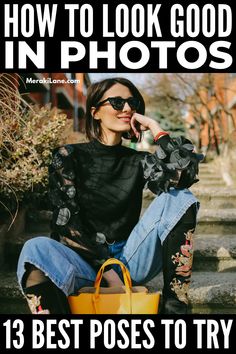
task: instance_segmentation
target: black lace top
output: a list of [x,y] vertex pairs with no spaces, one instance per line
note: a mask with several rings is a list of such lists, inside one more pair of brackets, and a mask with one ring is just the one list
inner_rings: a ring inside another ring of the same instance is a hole
[[171,139],[168,135],[159,139],[157,143],[157,149],[155,153],[141,152],[125,147],[120,144],[111,146],[105,145],[96,140],[86,143],[61,146],[54,150],[52,156],[52,162],[49,168],[49,194],[53,209],[52,232],[52,237],[62,242],[75,250],[94,266],[99,267],[108,256],[107,244],[112,242],[126,239],[139,219],[142,202],[142,191],[145,186],[157,194],[167,192],[170,187],[181,188],[189,187],[197,181],[199,156],[193,152],[193,146],[189,140],[183,138]]

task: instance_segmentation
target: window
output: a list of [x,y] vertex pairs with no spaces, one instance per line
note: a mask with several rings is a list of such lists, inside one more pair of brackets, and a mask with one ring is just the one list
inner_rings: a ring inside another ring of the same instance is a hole
[[72,74],[73,73],[64,73],[68,80],[69,78],[70,80],[73,79]]

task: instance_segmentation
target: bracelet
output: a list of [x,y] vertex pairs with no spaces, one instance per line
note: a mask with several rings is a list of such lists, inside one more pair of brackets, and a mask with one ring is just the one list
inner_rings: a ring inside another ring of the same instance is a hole
[[157,142],[158,139],[163,136],[169,135],[169,133],[163,131],[161,132],[160,132],[155,136],[153,140],[155,141],[153,142]]

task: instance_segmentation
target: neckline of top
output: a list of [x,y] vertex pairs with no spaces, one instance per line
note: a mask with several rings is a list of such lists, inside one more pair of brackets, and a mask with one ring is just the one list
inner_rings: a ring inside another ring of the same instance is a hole
[[121,146],[122,148],[122,139],[118,144],[112,145],[108,145],[104,144],[98,140],[97,139],[93,139],[95,140],[92,140],[92,142],[95,147],[100,149],[101,150],[108,151],[120,149]]

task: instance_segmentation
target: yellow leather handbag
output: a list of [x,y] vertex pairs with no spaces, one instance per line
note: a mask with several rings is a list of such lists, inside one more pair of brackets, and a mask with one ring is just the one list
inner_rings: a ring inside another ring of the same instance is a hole
[[[103,264],[98,272],[95,280],[94,287],[85,287],[80,289],[77,295],[72,295],[68,297],[70,308],[72,314],[157,314],[160,297],[160,292],[152,293],[148,293],[148,288],[141,286],[132,287],[132,283],[129,271],[122,262],[114,258],[111,258]],[[120,287],[114,287],[102,288],[100,285],[105,267],[112,264],[117,264],[121,266],[125,285]]]

